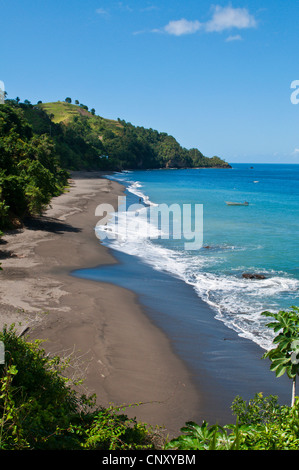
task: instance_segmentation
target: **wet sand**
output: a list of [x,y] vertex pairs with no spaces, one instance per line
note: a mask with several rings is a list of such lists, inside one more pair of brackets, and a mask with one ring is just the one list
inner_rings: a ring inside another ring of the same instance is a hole
[[112,265],[118,263],[109,250],[101,245],[94,232],[96,222],[95,209],[99,203],[108,203],[117,208],[117,197],[123,194],[123,186],[102,177],[100,173],[74,172],[67,193],[52,200],[51,205],[42,217],[27,221],[25,227],[17,231],[5,234],[0,246],[3,270],[0,274],[0,326],[13,323],[20,334],[25,333],[30,340],[38,338],[45,340],[42,346],[47,352],[71,359],[70,375],[75,378],[84,378],[84,384],[79,390],[89,394],[96,394],[98,404],[107,406],[111,403],[117,405],[141,404],[126,410],[127,414],[147,423],[165,427],[165,434],[176,435],[188,419],[198,421],[203,414],[201,392],[195,384],[190,370],[174,351],[171,342],[165,334],[150,318],[132,291],[112,283],[94,281],[70,276],[71,271],[103,265]]

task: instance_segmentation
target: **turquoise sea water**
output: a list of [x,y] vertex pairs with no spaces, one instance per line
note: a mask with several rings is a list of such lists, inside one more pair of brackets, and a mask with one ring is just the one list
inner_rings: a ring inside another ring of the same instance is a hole
[[[110,227],[117,231],[117,238],[106,239],[101,230],[97,233],[102,241],[113,249],[138,257],[157,270],[166,272],[181,279],[192,286],[199,297],[210,305],[217,318],[242,336],[253,341],[266,349],[271,346],[272,332],[264,326],[265,320],[260,314],[264,309],[273,311],[299,304],[299,256],[298,252],[299,232],[299,165],[233,164],[231,169],[196,169],[133,171],[118,173],[108,177],[125,185],[130,195],[136,195],[135,202],[141,201],[146,206],[140,212],[138,229],[123,233],[124,225],[120,224],[116,227],[115,220],[121,221],[122,213],[116,214],[110,222]],[[154,221],[148,219],[149,211],[158,204],[180,204],[203,205],[203,247],[196,250],[185,250],[185,239],[163,239],[160,225],[152,226]],[[242,273],[262,273],[265,279],[244,279]],[[246,201],[250,202],[248,206],[227,206],[225,201]],[[136,218],[136,213],[131,212],[131,216]]]

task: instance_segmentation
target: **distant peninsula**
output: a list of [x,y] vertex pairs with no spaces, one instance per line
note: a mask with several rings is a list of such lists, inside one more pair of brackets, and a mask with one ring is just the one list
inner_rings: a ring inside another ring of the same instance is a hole
[[71,98],[66,98],[65,101],[46,103],[39,102],[37,105],[33,105],[26,100],[25,103],[19,103],[23,110],[26,118],[36,134],[50,134],[55,143],[57,150],[61,157],[62,166],[69,169],[80,169],[93,168],[107,170],[143,169],[166,168],[184,168],[205,167],[230,168],[229,164],[217,156],[211,158],[204,156],[196,147],[188,150],[180,145],[173,136],[163,132],[133,125],[121,119],[113,120],[96,115],[94,107],[90,109],[76,99],[74,105]]
[[60,194],[67,183],[69,171],[84,170],[116,171],[140,169],[195,168],[231,168],[229,164],[217,156],[211,158],[204,156],[197,148],[187,149],[182,147],[173,136],[155,130],[137,126],[120,119],[112,120],[97,115],[94,108],[90,109],[77,100],[72,104],[72,99],[68,97],[63,101],[44,103],[40,101],[33,105],[28,99],[22,102],[18,96],[16,99],[6,99],[4,104],[0,104],[0,230],[23,220],[26,215],[40,214],[54,196]]

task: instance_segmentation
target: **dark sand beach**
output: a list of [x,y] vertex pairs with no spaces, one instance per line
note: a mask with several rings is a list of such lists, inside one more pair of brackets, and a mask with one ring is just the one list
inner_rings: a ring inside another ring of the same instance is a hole
[[[236,418],[231,411],[231,405],[237,394],[246,400],[253,398],[256,393],[263,393],[264,396],[277,395],[281,404],[290,404],[290,380],[285,376],[278,379],[269,367],[269,361],[262,358],[265,351],[256,343],[239,335],[216,317],[216,312],[207,303],[200,299],[192,286],[165,271],[155,269],[140,257],[113,250],[112,255],[117,262],[88,269],[75,270],[72,275],[93,281],[113,283],[135,293],[148,318],[166,334],[176,355],[182,359],[187,366],[200,397],[200,405],[197,409],[197,422],[207,421],[211,424],[225,424],[235,422]],[[138,202],[138,198],[128,191],[124,191],[129,205]]]
[[72,176],[69,191],[52,200],[51,206],[42,217],[26,222],[26,226],[18,231],[5,234],[1,247],[3,256],[0,289],[0,326],[14,323],[20,334],[25,331],[28,338],[45,340],[43,347],[47,352],[71,358],[70,375],[84,379],[83,391],[91,394],[96,392],[98,405],[108,406],[111,402],[116,405],[143,403],[127,410],[128,415],[153,425],[164,426],[168,435],[175,435],[186,420],[200,418],[201,396],[186,365],[174,352],[169,339],[149,318],[140,304],[135,293],[120,286],[77,278],[70,275],[73,270],[102,265],[112,265],[117,262],[108,249],[101,245],[94,232],[96,222],[95,211],[97,205],[104,202],[117,206],[117,197],[123,193],[123,186],[100,177],[102,174],[76,172]]
[[[70,376],[85,379],[81,392],[97,394],[97,403],[107,407],[111,403],[118,405],[143,404],[126,410],[129,415],[153,425],[163,426],[170,436],[176,435],[187,420],[225,424],[235,420],[230,411],[230,406],[235,396],[240,394],[244,399],[252,398],[256,392],[278,395],[288,405],[290,391],[288,380],[284,377],[278,380],[261,357],[264,351],[252,342],[241,338],[215,318],[209,307],[197,297],[191,286],[164,273],[155,272],[135,258],[118,253],[113,253],[101,244],[95,235],[94,228],[97,221],[95,210],[99,203],[112,204],[116,209],[118,196],[123,194],[124,187],[105,178],[100,174],[76,172],[72,176],[69,191],[53,200],[50,207],[41,218],[28,221],[23,229],[5,235],[1,246],[3,270],[0,274],[0,325],[15,323],[20,333],[25,331],[30,339],[44,339],[43,346],[47,352],[71,358]],[[77,274],[88,268],[89,278]]]

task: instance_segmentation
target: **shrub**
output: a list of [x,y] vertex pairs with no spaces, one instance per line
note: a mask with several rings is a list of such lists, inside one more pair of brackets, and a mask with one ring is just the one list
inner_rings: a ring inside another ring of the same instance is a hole
[[283,406],[278,405],[277,397],[264,397],[258,393],[254,398],[247,403],[240,397],[236,397],[233,403],[232,408],[234,414],[237,414],[237,420],[235,425],[231,424],[222,427],[218,425],[209,426],[204,420],[201,426],[193,422],[187,422],[185,427],[181,429],[181,434],[176,438],[171,440],[166,446],[167,449],[189,450],[297,450],[299,445],[299,403],[298,399],[293,407]]
[[28,342],[22,337],[18,337],[13,328],[3,328],[0,339],[5,344],[5,364],[0,366],[0,449],[10,450],[33,449],[67,449],[71,450],[82,449],[139,449],[153,447],[152,432],[146,425],[139,423],[134,419],[129,418],[116,407],[105,408],[96,406],[95,395],[89,398],[84,395],[79,396],[74,390],[73,383],[63,375],[69,363],[58,357],[49,357],[40,346],[40,341]]

